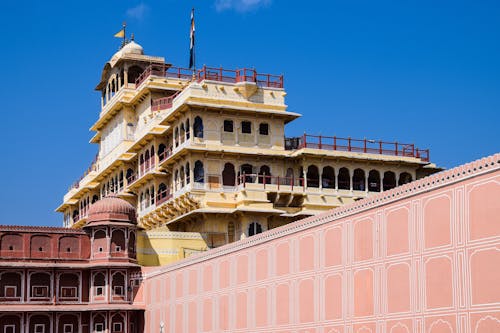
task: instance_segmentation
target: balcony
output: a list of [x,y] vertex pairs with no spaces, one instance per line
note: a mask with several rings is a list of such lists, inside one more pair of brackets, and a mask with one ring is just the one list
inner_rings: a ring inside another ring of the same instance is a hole
[[284,85],[283,75],[279,75],[260,73],[253,69],[241,68],[243,69],[229,69],[210,67],[205,66],[201,69],[194,72],[189,69],[178,67],[162,65],[149,65],[146,69],[137,79],[135,83],[135,89],[139,88],[149,77],[154,76],[168,78],[174,78],[182,80],[190,80],[194,79],[198,82],[205,80],[207,80],[230,83],[255,83],[258,87],[275,88],[282,89]]
[[342,138],[334,136],[318,136],[305,134],[300,137],[285,138],[285,150],[296,150],[305,148],[338,151],[373,154],[397,156],[418,158],[424,162],[430,162],[429,149],[422,149],[416,148],[414,144],[406,144],[395,142],[388,142],[373,140],[362,139]]

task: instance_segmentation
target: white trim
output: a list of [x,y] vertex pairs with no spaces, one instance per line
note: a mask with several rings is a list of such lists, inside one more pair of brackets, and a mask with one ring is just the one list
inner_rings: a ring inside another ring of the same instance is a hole
[[[63,327],[63,333],[73,333],[73,324],[64,324]],[[69,330],[66,329],[69,328]]]
[[[4,328],[3,333],[14,333],[16,332],[15,328],[16,330],[16,325],[5,325]],[[13,331],[8,331],[8,329],[10,329]]]
[[[31,288],[31,297],[29,298],[48,298],[49,296],[49,288],[48,286],[40,285],[32,285]],[[45,295],[41,294],[37,294],[35,291],[39,290],[37,291],[46,290]]]
[[[10,298],[8,299],[18,298],[17,293],[17,286],[15,285],[5,285],[4,288],[4,298]],[[14,290],[14,296],[8,296],[8,290]]]
[[43,324],[35,324],[34,327],[34,333],[45,333],[45,325]]
[[[117,322],[119,323],[113,323],[112,328],[112,332],[122,332],[123,328],[123,326],[121,322]],[[116,325],[119,325],[119,328],[117,329],[116,330]]]

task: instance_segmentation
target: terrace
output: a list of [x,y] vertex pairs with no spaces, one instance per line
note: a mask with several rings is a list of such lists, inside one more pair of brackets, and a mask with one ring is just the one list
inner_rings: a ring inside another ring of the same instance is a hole
[[376,140],[344,138],[333,136],[321,136],[305,134],[300,137],[285,138],[285,150],[295,150],[307,148],[325,150],[375,154],[418,158],[424,162],[430,162],[429,149],[422,149],[416,148],[414,144],[409,144],[394,142],[388,142]]

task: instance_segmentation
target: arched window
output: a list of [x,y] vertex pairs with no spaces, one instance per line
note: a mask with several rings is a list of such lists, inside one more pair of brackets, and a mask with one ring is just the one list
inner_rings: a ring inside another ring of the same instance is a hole
[[230,243],[234,242],[235,238],[235,231],[234,222],[232,221],[231,220],[228,224],[227,228],[228,238],[228,243]]
[[149,150],[146,150],[144,160],[145,158],[145,167],[144,171],[147,172],[149,170],[150,166],[150,154]]
[[99,199],[97,195],[93,195],[92,202],[92,204],[98,201]]
[[104,274],[102,273],[96,273],[93,278],[93,288],[94,292],[93,295],[96,296],[104,296],[105,294],[105,289],[106,279]]
[[166,198],[168,194],[167,187],[164,183],[160,183],[160,185],[158,187],[157,201],[161,201],[162,199]]
[[319,187],[319,174],[318,167],[314,165],[310,165],[307,170],[307,185],[308,187],[317,188]]
[[125,296],[125,279],[123,274],[119,272],[117,272],[112,275],[112,292],[113,296]]
[[181,188],[183,188],[185,185],[185,171],[184,166],[181,166],[180,171],[179,177],[180,179]]
[[204,167],[202,162],[198,160],[195,162],[194,171],[194,182],[199,183],[204,183]]
[[350,190],[350,179],[349,170],[346,168],[344,167],[339,170],[338,179],[338,189]]
[[124,176],[123,171],[124,170],[120,171],[119,176],[119,189],[120,191],[123,190],[124,182]]
[[127,181],[130,185],[131,182],[133,182],[134,172],[130,167],[129,169],[127,169],[126,175]]
[[190,138],[190,122],[188,118],[186,121],[186,126],[185,124],[186,130],[186,140],[189,140]]
[[270,177],[271,175],[269,166],[265,165],[264,165],[260,167],[259,176],[259,183],[264,183],[269,184],[271,183],[271,179]]
[[230,163],[226,163],[223,170],[222,174],[222,178],[223,186],[235,186],[235,172],[234,165]]
[[164,144],[160,144],[158,148],[158,155],[159,161],[163,161],[166,157],[166,145]]
[[244,175],[244,181],[249,183],[253,183],[255,179],[253,173],[253,166],[249,164],[244,164],[240,166],[240,171],[241,175]]
[[174,184],[175,190],[178,190],[179,188],[179,171],[177,170],[175,170],[174,175]]
[[412,180],[412,175],[406,172],[402,172],[404,173],[401,173],[399,178],[398,185],[403,185],[411,182]]
[[128,245],[128,254],[130,258],[135,258],[136,256],[136,248],[135,233],[133,232],[131,232],[129,236]]
[[140,174],[143,174],[144,172],[144,157],[141,153],[139,160],[139,166]]
[[199,138],[203,138],[203,123],[202,119],[198,116],[194,119],[193,129],[194,135],[194,137]]
[[252,236],[257,234],[262,233],[262,227],[259,223],[255,222],[253,222],[249,225],[248,230],[248,236]]
[[59,298],[63,300],[69,300],[73,301],[78,299],[79,295],[80,280],[79,275],[72,273],[63,273],[59,275]]
[[365,185],[365,172],[361,169],[357,168],[359,169],[355,169],[353,175],[353,190],[361,191],[365,191],[366,186]]
[[150,190],[148,189],[150,188],[146,189],[143,200],[144,200],[145,206],[144,204],[145,208],[149,207],[150,203],[149,199],[150,195]]
[[112,232],[111,243],[111,252],[123,252],[125,249],[125,235],[123,231],[118,229],[119,230],[115,230]]
[[390,171],[386,171],[384,174],[383,183],[383,190],[386,191],[396,187],[396,178],[394,172]]
[[79,220],[79,212],[78,210],[74,210],[72,216],[73,222],[75,222]]
[[183,143],[185,139],[185,130],[184,123],[181,123],[180,128],[180,142]]
[[177,126],[174,131],[174,139],[175,147],[178,147],[179,145],[179,130]]
[[135,83],[137,78],[142,74],[143,70],[141,67],[137,66],[131,66],[128,70],[128,83]]
[[48,298],[51,293],[51,281],[50,274],[45,272],[38,272],[30,275],[30,285],[31,287],[29,291],[31,298]]
[[155,201],[155,188],[153,184],[150,189],[150,198],[149,196],[150,205],[154,205]]
[[153,168],[155,165],[155,157],[154,146],[152,146],[150,150],[151,151],[150,154],[150,164]]
[[283,185],[292,185],[294,181],[294,173],[293,168],[287,168],[285,180],[283,181]]
[[322,187],[325,188],[335,188],[335,175],[333,167],[327,166],[323,168],[322,177]]
[[369,172],[368,183],[368,190],[371,192],[380,192],[380,173],[376,170],[372,170]]

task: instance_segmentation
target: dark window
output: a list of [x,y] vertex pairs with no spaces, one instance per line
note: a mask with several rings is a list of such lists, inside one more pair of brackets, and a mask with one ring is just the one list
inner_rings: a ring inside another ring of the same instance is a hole
[[248,234],[250,236],[256,235],[257,234],[262,233],[262,226],[258,223],[254,222],[249,225]]
[[262,135],[268,135],[269,133],[269,125],[266,123],[261,123],[259,126],[259,134]]
[[233,132],[233,121],[231,120],[224,120],[224,132]]
[[241,124],[242,133],[249,134],[251,134],[251,122],[247,121],[243,121]]

